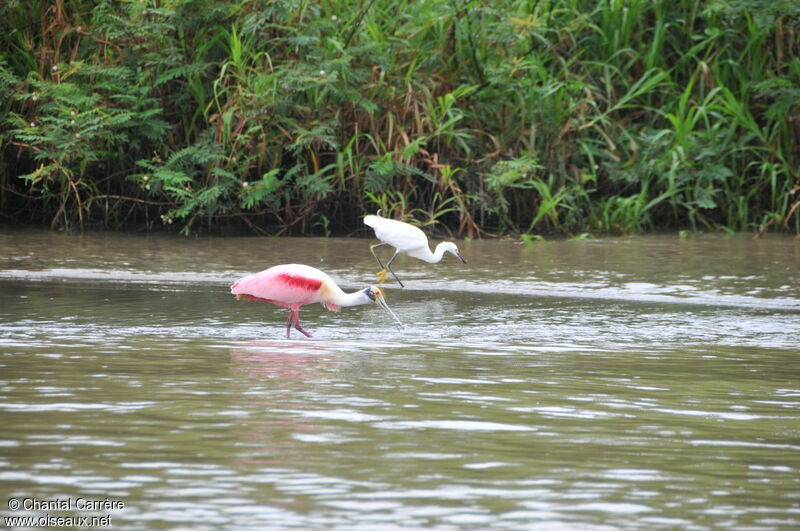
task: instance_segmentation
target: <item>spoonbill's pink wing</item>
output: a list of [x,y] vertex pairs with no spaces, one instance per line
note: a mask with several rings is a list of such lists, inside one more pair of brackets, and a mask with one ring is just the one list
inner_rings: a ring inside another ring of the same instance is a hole
[[291,265],[281,265],[241,278],[231,286],[231,294],[239,295],[262,300],[283,306],[296,307],[319,301],[319,292],[324,280],[300,272]]

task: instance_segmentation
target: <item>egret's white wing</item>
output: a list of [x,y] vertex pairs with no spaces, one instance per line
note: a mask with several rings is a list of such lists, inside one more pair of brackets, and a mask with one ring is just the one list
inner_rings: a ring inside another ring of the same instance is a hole
[[390,219],[372,215],[368,215],[364,219],[365,224],[373,228],[378,239],[394,247],[398,250],[407,252],[422,247],[428,248],[428,243],[427,236],[418,228],[406,223]]

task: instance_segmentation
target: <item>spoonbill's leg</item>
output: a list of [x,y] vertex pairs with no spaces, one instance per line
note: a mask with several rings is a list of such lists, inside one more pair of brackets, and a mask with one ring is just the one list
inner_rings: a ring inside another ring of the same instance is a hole
[[293,319],[293,315],[294,311],[290,309],[290,311],[287,322],[286,329],[286,333],[287,339],[290,338],[290,332]]
[[299,320],[299,310],[293,310],[294,319],[295,325],[295,329],[299,331],[305,335],[306,336],[310,338],[313,336],[308,332],[300,325]]

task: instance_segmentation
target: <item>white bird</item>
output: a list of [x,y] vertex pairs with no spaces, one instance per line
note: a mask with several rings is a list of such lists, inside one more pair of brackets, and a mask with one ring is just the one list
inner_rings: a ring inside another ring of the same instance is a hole
[[[378,282],[383,284],[388,270],[403,288],[403,284],[391,268],[391,264],[401,252],[430,263],[438,263],[442,258],[445,252],[449,252],[455,255],[465,264],[466,260],[461,254],[454,243],[448,241],[439,243],[433,253],[429,250],[428,239],[424,232],[418,228],[407,223],[382,217],[379,209],[376,215],[366,215],[363,222],[374,229],[376,237],[382,241],[370,247],[372,253],[380,265],[382,269],[378,274]],[[395,252],[385,267],[375,252],[375,248],[384,245],[389,245],[395,248]]]

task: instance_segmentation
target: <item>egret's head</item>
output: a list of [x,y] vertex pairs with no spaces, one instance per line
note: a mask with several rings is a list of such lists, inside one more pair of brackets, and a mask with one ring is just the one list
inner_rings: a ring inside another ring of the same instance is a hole
[[447,241],[449,242],[444,242],[440,244],[443,247],[445,251],[451,253],[460,259],[463,263],[467,263],[466,259],[463,256],[459,251],[455,243]]
[[371,301],[375,302],[375,304],[380,306],[390,314],[401,327],[404,325],[402,323],[396,315],[389,307],[385,300],[384,294],[382,290],[376,286],[371,286],[371,287],[364,289],[363,292]]

